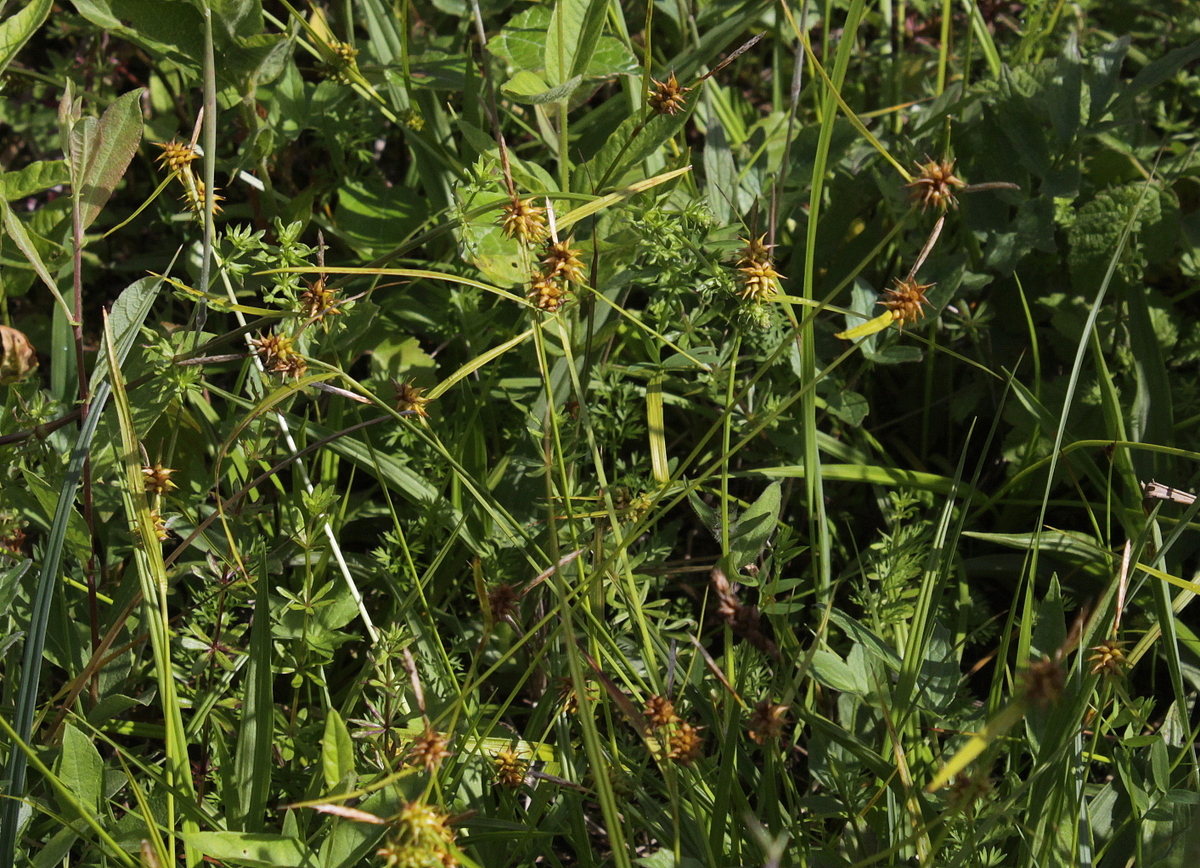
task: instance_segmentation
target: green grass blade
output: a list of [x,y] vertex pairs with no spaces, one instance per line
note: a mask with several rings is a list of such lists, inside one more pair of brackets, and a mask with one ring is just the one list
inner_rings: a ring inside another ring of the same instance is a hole
[[237,810],[230,811],[229,827],[246,832],[261,832],[271,783],[271,758],[274,705],[272,699],[273,674],[272,669],[271,615],[269,602],[266,559],[264,555],[260,567],[248,653],[249,661],[246,667],[241,719],[234,759],[233,786],[237,795]]
[[[145,490],[142,472],[142,459],[130,404],[120,367],[121,362],[107,316],[105,320],[105,347],[121,438],[120,450],[125,475],[122,493],[131,535],[135,541],[134,560],[141,585],[154,659],[157,683],[166,727],[167,826],[174,829],[175,793],[180,792],[190,802],[194,797],[186,736],[176,690],[170,647],[170,629],[167,599],[168,585],[160,542]],[[188,847],[187,865],[195,864],[200,855]],[[184,819],[184,831],[194,831],[198,828],[194,820]]]

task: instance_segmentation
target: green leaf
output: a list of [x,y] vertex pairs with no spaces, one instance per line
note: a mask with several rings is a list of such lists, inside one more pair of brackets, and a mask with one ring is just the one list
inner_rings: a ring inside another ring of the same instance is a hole
[[200,70],[203,53],[204,24],[200,14],[193,3],[182,0],[72,0],[75,9],[84,18],[113,36],[125,39],[144,49],[153,56],[161,56],[184,67],[194,75]]
[[340,232],[339,237],[355,247],[359,254],[368,258],[380,251],[393,249],[398,241],[417,229],[428,215],[427,202],[421,197],[413,195],[413,191],[403,186],[386,184],[382,180],[344,177],[338,187],[335,221]]
[[1150,63],[1137,74],[1113,104],[1112,108],[1114,112],[1134,99],[1138,95],[1158,85],[1174,75],[1185,66],[1200,58],[1200,38],[1183,47],[1173,50],[1165,56]]
[[35,0],[26,3],[24,7],[14,12],[10,10],[7,17],[0,25],[0,74],[6,69],[16,55],[47,18],[53,5],[53,0]]
[[719,544],[721,533],[718,518],[713,510],[707,506],[696,491],[690,489],[687,494],[688,502],[702,522],[715,536]]
[[[1156,223],[1161,217],[1161,198],[1156,188],[1145,192],[1145,185],[1140,183],[1120,186],[1102,190],[1089,202],[1080,208],[1068,233],[1070,248],[1068,258],[1073,284],[1080,291],[1091,292],[1099,285],[1105,274],[1118,243],[1138,203],[1142,203],[1135,219],[1132,232],[1137,234],[1144,225]],[[1130,246],[1123,252],[1124,278],[1133,277],[1140,269]]]
[[520,71],[500,87],[503,93],[516,101],[526,104],[537,105],[565,101],[578,85],[581,78],[577,76],[562,84],[551,88],[537,74],[527,71]]
[[[459,230],[463,258],[480,270],[487,280],[500,287],[510,287],[523,286],[529,279],[534,267],[530,255],[517,238],[507,238],[497,220],[498,211],[488,210],[483,213],[477,213],[464,220]],[[481,206],[487,202],[473,203]]]
[[[261,832],[271,783],[273,715],[272,686],[273,680],[272,661],[271,616],[267,581],[261,579],[257,585],[237,744],[234,755],[231,799],[234,803],[229,822],[248,832]],[[260,574],[267,575],[266,563]]]
[[348,729],[336,709],[330,708],[327,712],[324,733],[322,740],[322,770],[327,792],[346,792],[353,784],[355,769],[353,743]]
[[31,559],[25,559],[10,568],[0,572],[0,611],[8,611],[14,597],[19,587],[20,580],[32,564]]
[[69,183],[70,178],[66,162],[62,160],[44,160],[33,162],[19,170],[3,174],[3,198],[7,201],[21,199],[42,192],[59,185],[65,185]]
[[550,22],[551,10],[545,6],[533,6],[513,17],[504,27],[498,35],[488,42],[488,52],[505,60],[518,70],[537,72],[544,70],[547,35],[547,28]]
[[918,680],[922,706],[934,712],[948,712],[955,702],[960,674],[959,662],[962,648],[957,646],[950,631],[939,622],[935,622],[930,640],[927,645]]
[[843,389],[834,389],[825,398],[826,407],[831,414],[851,426],[859,428],[871,409],[865,397],[856,392]]
[[579,189],[593,189],[598,192],[622,185],[622,178],[640,163],[659,151],[662,145],[682,129],[694,108],[701,88],[697,87],[688,92],[677,114],[640,113],[623,121],[606,139],[605,143],[594,157],[579,168]]
[[1108,111],[1110,102],[1119,84],[1121,67],[1130,45],[1131,36],[1125,35],[1103,47],[1091,57],[1086,78],[1090,98],[1089,115],[1089,125],[1097,123]]
[[[366,823],[343,821],[335,821],[332,830],[322,843],[319,858],[315,864],[327,868],[349,868],[360,865],[364,859],[374,851],[385,831],[382,826]],[[400,807],[394,789],[373,793],[358,805],[358,809],[379,816],[394,815]]]
[[262,0],[206,0],[208,6],[212,11],[215,25],[220,25],[230,37],[247,38],[262,34],[264,27],[262,8]]
[[871,691],[863,673],[857,671],[834,652],[824,649],[816,649],[812,654],[811,668],[814,676],[820,683],[839,691],[864,696]]
[[143,125],[140,101],[143,89],[139,88],[123,95],[113,102],[98,121],[92,118],[84,118],[75,124],[71,132],[69,147],[69,161],[72,179],[81,213],[82,228],[86,229],[98,216],[124,174],[141,141]]
[[755,561],[765,548],[777,524],[781,506],[781,483],[775,482],[769,485],[755,502],[739,518],[731,530],[730,555],[734,568],[739,570]]
[[312,855],[300,840],[282,835],[263,833],[224,832],[183,832],[183,838],[186,843],[200,851],[203,855],[226,862],[258,868],[303,868],[314,864]]
[[94,815],[99,811],[104,779],[104,763],[92,740],[68,722],[64,727],[62,749],[58,769],[60,780],[74,794],[80,805]]
[[706,189],[706,200],[715,220],[722,225],[728,222],[733,209],[740,211],[738,195],[738,184],[737,169],[724,127],[714,115],[710,120],[706,133],[703,154],[703,160],[707,182]]
[[7,201],[0,197],[0,223],[21,252],[28,260],[38,276],[49,290],[68,321],[74,322],[71,308],[59,291],[56,283],[38,251],[33,238],[27,230],[23,222],[8,205]]
[[547,77],[552,84],[566,85],[575,82],[575,87],[588,70],[601,37],[608,5],[607,0],[557,0],[548,26],[545,53],[545,66]]
[[[48,527],[60,506],[59,502],[61,493],[50,486],[46,481],[29,469],[21,469],[28,490],[37,501],[42,511],[38,518]],[[72,504],[68,512],[65,534],[65,542],[73,557],[86,561],[91,551],[90,536],[82,516]]]
[[[118,358],[124,361],[139,335],[143,324],[159,294],[163,280],[158,277],[146,277],[134,282],[123,290],[109,313],[109,324],[115,336]],[[102,354],[96,364],[90,383],[90,390],[94,393],[108,375],[108,360]]]

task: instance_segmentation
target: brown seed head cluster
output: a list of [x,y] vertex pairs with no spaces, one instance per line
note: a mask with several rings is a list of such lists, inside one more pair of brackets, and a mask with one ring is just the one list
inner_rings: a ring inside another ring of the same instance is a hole
[[[573,679],[568,675],[558,678],[558,688],[560,699],[563,704],[563,713],[574,714],[579,711],[579,697],[574,688]],[[599,698],[599,686],[592,682],[585,682],[585,697],[589,702]]]
[[1120,676],[1126,664],[1126,659],[1123,647],[1124,643],[1116,639],[1108,639],[1091,648],[1087,660],[1089,664],[1089,670],[1091,674],[1102,674],[1107,678],[1116,678]]
[[742,604],[737,595],[737,586],[729,582],[720,567],[712,569],[710,583],[718,603],[717,612],[736,635],[749,641],[751,645],[776,660],[780,659],[780,653],[776,644],[763,631],[761,625],[761,613],[753,604]]
[[703,727],[697,727],[685,721],[679,720],[675,725],[668,739],[668,757],[681,765],[689,766],[701,756],[703,742],[700,733]]
[[737,267],[740,273],[738,277],[741,287],[739,295],[742,299],[758,303],[766,301],[777,293],[777,286],[780,276],[772,265],[769,247],[765,243],[766,236],[762,235],[757,239],[744,239],[745,245],[741,250]]
[[515,196],[503,207],[500,220],[503,233],[510,238],[517,238],[523,243],[529,245],[539,243],[549,236],[549,232],[546,221],[546,209],[534,206],[532,198],[523,200]]
[[308,369],[304,357],[295,351],[292,339],[286,335],[270,334],[249,341],[263,361],[264,366],[268,371],[280,374],[286,378],[300,379]]
[[647,699],[643,711],[647,721],[653,728],[665,727],[680,720],[670,699],[659,695],[652,695]]
[[517,604],[520,597],[516,588],[506,583],[502,583],[495,586],[488,591],[488,601],[492,616],[495,622],[506,620],[512,622],[515,617]]
[[787,705],[772,704],[768,698],[756,703],[754,710],[750,716],[748,728],[751,739],[761,745],[776,741],[782,733],[783,728],[787,722]]
[[948,807],[973,813],[974,806],[991,796],[992,784],[987,775],[959,773],[953,780],[947,799]]
[[926,163],[917,165],[918,174],[906,186],[909,190],[909,199],[920,206],[923,212],[931,206],[943,212],[951,207],[957,207],[957,200],[954,194],[955,190],[965,187],[966,183],[954,175],[955,160],[934,161],[929,159]]
[[515,751],[510,748],[504,748],[494,755],[493,759],[494,771],[497,785],[507,789],[519,789],[524,782],[528,769],[528,763],[521,759]]
[[1049,657],[1044,657],[1039,660],[1032,662],[1022,675],[1022,693],[1026,701],[1038,706],[1047,706],[1058,700],[1062,695],[1065,682],[1065,675],[1059,662]]
[[161,496],[178,487],[169,477],[177,470],[165,468],[159,462],[152,465],[143,465],[142,470],[144,481],[145,491],[152,496]]
[[531,282],[527,297],[539,310],[549,313],[558,311],[566,299],[567,293],[563,285],[556,279],[540,274]]
[[448,742],[445,736],[427,727],[422,735],[413,740],[409,750],[407,762],[411,765],[424,765],[427,771],[431,772],[437,769],[445,758],[451,755],[450,751],[446,749]]
[[557,312],[565,302],[568,295],[568,288],[571,283],[580,284],[584,282],[583,263],[578,257],[580,251],[571,247],[574,238],[569,238],[564,241],[551,241],[547,243],[545,256],[540,270],[531,280],[527,296],[537,309],[549,313]]
[[578,257],[580,250],[570,248],[574,238],[569,238],[564,241],[550,242],[547,247],[546,256],[543,260],[543,275],[552,278],[576,284],[584,284],[583,263]]
[[686,102],[686,94],[692,89],[680,86],[673,71],[665,83],[652,79],[657,88],[648,95],[648,102],[652,109],[659,114],[677,115],[682,109]]
[[895,287],[885,290],[886,298],[879,303],[892,312],[894,321],[902,328],[906,322],[914,323],[922,316],[922,305],[930,306],[925,294],[934,284],[918,284],[911,276],[903,280],[894,279]]
[[338,290],[328,287],[322,275],[305,289],[301,294],[299,299],[302,313],[308,318],[314,320],[321,320],[330,315],[339,315],[343,312],[338,307]]
[[403,413],[410,412],[419,417],[428,418],[426,406],[431,399],[423,396],[424,388],[415,386],[412,382],[406,382],[393,381],[396,392],[394,404],[397,410]]
[[448,824],[448,815],[428,805],[415,802],[406,804],[391,822],[393,829],[387,836],[384,846],[377,850],[377,855],[384,860],[384,868],[454,868],[460,864],[454,853],[455,836]]

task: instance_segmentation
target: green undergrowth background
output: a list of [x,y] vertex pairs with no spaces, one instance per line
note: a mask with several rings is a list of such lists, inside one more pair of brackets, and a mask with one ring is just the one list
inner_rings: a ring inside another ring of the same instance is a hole
[[[297,866],[920,866],[1191,865],[1200,857],[1196,700],[1200,684],[1194,491],[1199,488],[1200,7],[1193,3],[826,2],[351,2],[37,0],[0,4],[0,320],[7,328],[0,391],[0,865]],[[169,141],[196,146],[186,167],[159,159]],[[556,241],[571,267],[539,285]]]

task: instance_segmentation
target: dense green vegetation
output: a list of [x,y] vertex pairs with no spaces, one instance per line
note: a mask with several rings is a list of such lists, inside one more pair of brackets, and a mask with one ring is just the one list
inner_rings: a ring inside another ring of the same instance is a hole
[[821,4],[340,0],[322,7],[266,0],[0,2],[0,304],[4,357],[0,371],[1,865],[438,866],[917,866],[1194,865],[1200,859],[1197,594],[1200,372],[1200,8],[1194,3],[829,2]]

